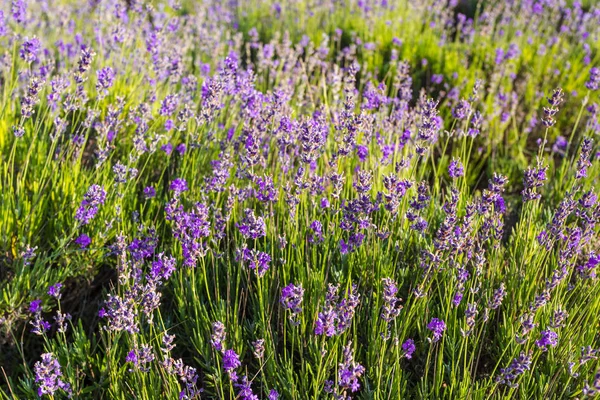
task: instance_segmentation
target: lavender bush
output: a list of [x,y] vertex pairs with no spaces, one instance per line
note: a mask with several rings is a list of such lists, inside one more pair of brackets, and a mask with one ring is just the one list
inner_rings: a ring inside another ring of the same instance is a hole
[[157,399],[396,399],[594,398],[600,395],[600,288],[597,271],[600,266],[600,162],[600,8],[595,2],[537,1],[276,1],[4,0],[0,4],[0,399]]

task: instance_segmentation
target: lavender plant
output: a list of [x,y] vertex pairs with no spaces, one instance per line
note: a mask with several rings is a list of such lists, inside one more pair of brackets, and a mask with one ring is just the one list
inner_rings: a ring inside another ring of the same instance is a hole
[[318,1],[116,0],[87,2],[6,0],[0,3],[0,321],[0,398],[265,399],[429,398],[433,399],[592,398],[600,393],[598,315],[600,311],[599,264],[600,8],[594,2],[534,1]]

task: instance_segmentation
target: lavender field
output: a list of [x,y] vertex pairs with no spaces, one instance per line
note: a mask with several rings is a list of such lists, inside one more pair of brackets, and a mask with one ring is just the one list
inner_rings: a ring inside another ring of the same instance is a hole
[[593,0],[228,0],[0,0],[0,399],[475,399],[600,399],[600,61],[600,4]]

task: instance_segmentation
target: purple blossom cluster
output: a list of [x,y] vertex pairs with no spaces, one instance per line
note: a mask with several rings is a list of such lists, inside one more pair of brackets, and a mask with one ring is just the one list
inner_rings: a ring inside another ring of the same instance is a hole
[[45,395],[54,396],[57,391],[61,390],[65,392],[70,396],[72,393],[70,384],[62,380],[62,376],[61,367],[59,362],[52,353],[45,353],[41,355],[41,361],[37,361],[34,367],[35,373],[35,381],[38,386],[38,396],[42,397]]
[[329,337],[340,335],[350,327],[353,318],[360,301],[360,295],[355,284],[349,289],[346,297],[342,298],[338,295],[339,286],[329,284],[328,290],[325,299],[325,303],[318,315],[314,331],[315,335],[325,335]]
[[289,318],[292,323],[296,325],[299,324],[298,317],[302,310],[301,304],[303,300],[304,294],[304,290],[301,284],[297,286],[291,283],[283,288],[282,287],[280,301],[284,308],[290,311],[290,315]]
[[103,205],[106,199],[106,191],[99,185],[93,184],[95,185],[90,186],[83,199],[76,213],[75,218],[82,225],[86,225],[90,223],[97,213],[99,206]]

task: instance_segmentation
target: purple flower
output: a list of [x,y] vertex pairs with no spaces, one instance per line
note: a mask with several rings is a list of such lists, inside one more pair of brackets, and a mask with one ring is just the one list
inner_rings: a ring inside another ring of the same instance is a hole
[[223,352],[223,367],[229,376],[232,381],[237,381],[237,375],[235,370],[241,366],[241,363],[238,354],[234,350],[230,349]]
[[598,90],[600,87],[600,68],[594,67],[592,68],[591,68],[589,72],[590,76],[588,81],[587,81],[585,85],[587,89],[592,90]]
[[552,151],[559,154],[564,154],[565,151],[568,144],[568,142],[566,138],[560,135],[558,136],[557,136],[554,144],[552,148]]
[[452,302],[455,307],[458,307],[462,301],[464,295],[463,292],[459,291],[453,296]]
[[38,55],[41,48],[41,43],[37,37],[33,37],[32,39],[25,39],[19,51],[20,58],[27,62],[34,62],[38,60]]
[[396,296],[398,289],[397,285],[395,281],[389,278],[384,278],[383,281],[383,295],[382,295],[384,303],[382,307],[381,318],[388,323],[394,320],[400,313],[403,307],[400,303],[402,299]]
[[562,103],[564,99],[564,95],[562,89],[558,88],[553,91],[552,96],[547,98],[548,104],[549,102],[550,107],[543,107],[544,115],[542,121],[546,127],[550,127],[554,126],[556,122],[554,118],[558,111],[559,111],[558,106]]
[[491,309],[497,309],[501,304],[506,294],[505,286],[504,283],[501,283],[498,289],[494,291],[494,293],[492,298],[488,303],[488,307]]
[[13,18],[17,24],[22,24],[25,22],[26,16],[26,12],[27,8],[26,3],[24,0],[13,0],[12,3],[11,10]]
[[308,236],[308,239],[309,243],[319,243],[323,242],[324,238],[323,239],[322,225],[320,221],[316,220],[311,223],[309,227],[311,231]]
[[505,58],[504,56],[505,56],[504,50],[501,48],[497,48],[495,54],[495,63],[498,65],[502,64]]
[[266,223],[262,217],[257,217],[252,209],[246,209],[244,212],[244,218],[236,225],[243,236],[248,239],[253,239],[255,240],[266,235]]
[[269,265],[271,261],[270,255],[264,252],[255,250],[251,250],[245,249],[243,259],[249,263],[248,267],[252,270],[254,270],[258,277],[262,277],[266,272],[269,268]]
[[455,159],[453,160],[452,160],[448,168],[448,171],[451,178],[455,179],[464,175],[464,168],[460,160]]
[[115,71],[110,67],[106,67],[97,71],[97,79],[96,88],[99,94],[105,95],[108,89],[113,85],[115,77]]
[[186,147],[185,143],[181,143],[176,147],[176,151],[182,156],[184,155],[186,151]]
[[[256,176],[253,180],[256,185],[258,185],[258,190],[255,190],[255,196],[259,201],[264,202],[274,202],[277,200],[279,192],[274,183],[271,177],[267,176],[261,177]],[[229,172],[228,171],[224,173],[228,176]]]
[[109,293],[103,308],[101,308],[98,314],[100,318],[107,318],[107,324],[105,327],[106,330],[117,332],[126,331],[132,334],[140,331],[136,321],[138,315],[137,304],[132,297],[129,297],[124,299],[118,296]]
[[7,28],[5,16],[3,11],[0,10],[0,37],[2,37],[6,36],[8,32],[8,28]]
[[548,347],[555,347],[558,343],[558,334],[550,329],[548,329],[541,332],[541,338],[535,342],[538,347],[543,351],[547,351]]
[[577,163],[577,167],[576,178],[579,179],[587,177],[587,169],[593,164],[589,161],[593,145],[593,139],[589,138],[590,137],[585,137],[581,146],[579,157]]
[[518,377],[527,371],[530,370],[532,361],[532,353],[531,351],[528,353],[521,353],[519,357],[515,358],[510,365],[506,368],[500,368],[500,375],[496,378],[496,382],[506,385],[513,388],[517,388],[518,384],[514,382]]
[[169,187],[170,189],[171,190],[175,192],[175,196],[177,196],[184,192],[188,190],[188,185],[185,179],[181,178],[177,178],[171,182]]
[[[156,358],[152,350],[152,347],[148,345],[143,345],[138,348],[137,346],[127,354],[126,358],[126,362],[133,363],[134,369],[138,370],[142,372],[149,372],[150,368],[149,364]],[[128,371],[132,372],[133,368]]]
[[539,162],[537,166],[538,167],[534,168],[529,167],[524,173],[523,184],[524,188],[522,192],[523,200],[525,202],[541,198],[541,194],[537,193],[536,190],[537,188],[542,187],[547,178],[546,173],[548,166],[542,166]]
[[441,74],[433,74],[431,80],[432,83],[435,84],[440,84],[443,82],[444,78],[445,77]]
[[165,256],[164,253],[160,253],[155,261],[152,262],[152,265],[147,278],[148,282],[158,284],[169,279],[171,275],[175,272],[176,268],[176,261],[174,257],[170,256]]
[[213,332],[211,338],[211,345],[218,351],[222,351],[223,347],[222,343],[223,343],[226,337],[226,333],[224,323],[217,321],[212,324],[212,330]]
[[155,197],[156,195],[156,191],[154,187],[150,186],[144,188],[143,192],[146,199],[150,199]]
[[172,152],[173,149],[173,145],[170,143],[168,143],[161,146],[161,150],[167,154],[167,156],[170,156]]
[[349,342],[347,346],[344,347],[343,354],[343,361],[339,364],[338,375],[338,384],[340,387],[342,392],[349,390],[352,392],[357,392],[360,388],[359,378],[364,374],[365,368],[360,364],[354,361],[354,356],[352,350],[352,342]]
[[279,394],[275,389],[271,389],[268,396],[268,400],[278,400],[279,398]]
[[414,342],[414,340],[409,338],[402,345],[403,354],[407,359],[411,359],[414,352],[415,352],[416,348]]
[[321,311],[318,315],[315,328],[315,334],[320,336],[324,334],[329,337],[342,334],[349,328],[356,310],[360,302],[360,297],[355,284],[348,292],[346,298],[340,299],[338,293],[339,286],[329,284],[328,291],[325,299],[325,303]]
[[132,351],[129,351],[126,357],[125,361],[129,363],[133,363],[135,366],[138,362],[138,358],[135,350],[130,350]]
[[176,94],[172,95],[167,95],[163,101],[162,101],[159,113],[162,116],[169,116],[174,113],[179,103],[178,98]]
[[52,353],[46,353],[41,355],[41,361],[36,362],[34,367],[35,375],[35,381],[38,385],[38,396],[42,397],[44,395],[54,396],[55,392],[60,389],[66,392],[70,398],[71,393],[71,389],[69,384],[59,378],[62,376],[61,367],[57,359],[53,355]]
[[81,234],[75,241],[75,243],[79,245],[81,249],[84,249],[88,247],[91,243],[91,239],[88,235],[84,234]]
[[264,339],[258,339],[252,343],[254,356],[258,359],[261,360],[263,359],[265,350]]
[[367,146],[359,145],[357,148],[357,154],[361,162],[367,161],[366,160],[369,154]]
[[427,326],[427,330],[428,328],[433,334],[433,339],[427,339],[431,342],[437,342],[441,338],[443,334],[446,329],[446,325],[444,321],[437,318],[433,318]]
[[452,116],[457,119],[460,120],[464,119],[470,112],[471,105],[468,101],[463,99],[459,101],[457,105],[452,109]]
[[41,305],[42,301],[43,300],[37,299],[30,302],[29,311],[34,314],[37,313],[41,312],[42,309]]
[[295,324],[299,323],[296,319],[298,315],[302,310],[301,304],[303,300],[304,290],[301,285],[296,286],[291,283],[287,287],[282,288],[280,301],[284,308],[291,311],[290,320]]
[[[238,393],[235,399],[246,400],[259,400],[258,396],[253,393],[251,387],[251,383],[248,379],[247,376],[243,376],[240,380],[240,382],[233,385],[238,389]],[[232,377],[232,381],[237,381],[237,375],[234,380]]]
[[47,292],[51,297],[58,298],[60,297],[60,292],[63,286],[63,284],[61,283],[57,283],[51,286],[50,286]]
[[106,197],[106,191],[100,186],[94,184],[89,188],[84,197],[76,213],[75,218],[77,220],[83,225],[89,224],[96,214],[99,206],[104,204]]

